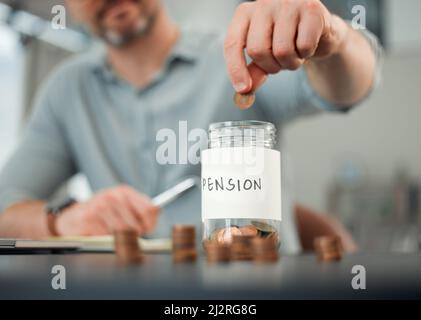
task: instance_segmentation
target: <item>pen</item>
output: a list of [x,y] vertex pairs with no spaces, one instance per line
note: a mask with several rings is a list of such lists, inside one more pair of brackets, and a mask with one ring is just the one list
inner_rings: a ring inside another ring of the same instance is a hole
[[152,199],[152,203],[157,206],[162,207],[166,206],[166,205],[180,197],[183,194],[192,188],[198,185],[199,183],[199,178],[194,176],[193,176],[181,182],[160,194],[155,197]]

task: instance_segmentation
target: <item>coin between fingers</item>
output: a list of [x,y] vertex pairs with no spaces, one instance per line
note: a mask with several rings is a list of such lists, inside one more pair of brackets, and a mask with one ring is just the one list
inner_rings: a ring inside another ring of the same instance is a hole
[[255,100],[255,96],[254,92],[243,94],[236,92],[234,95],[234,102],[238,108],[243,109],[247,109],[251,107],[254,104]]

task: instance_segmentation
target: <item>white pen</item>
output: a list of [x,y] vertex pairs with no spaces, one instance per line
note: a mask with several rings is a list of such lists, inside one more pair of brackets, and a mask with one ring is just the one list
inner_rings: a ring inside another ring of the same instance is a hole
[[165,206],[179,197],[187,191],[192,188],[198,185],[200,181],[199,178],[194,176],[187,179],[181,182],[169,189],[158,195],[152,199],[152,203],[157,206],[161,207]]

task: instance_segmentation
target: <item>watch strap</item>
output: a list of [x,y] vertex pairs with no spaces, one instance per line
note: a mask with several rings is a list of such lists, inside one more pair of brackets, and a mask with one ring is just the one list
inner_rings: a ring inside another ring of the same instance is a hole
[[59,214],[65,209],[71,206],[77,202],[76,200],[72,198],[68,198],[60,203],[55,202],[51,202],[47,204],[46,209],[47,223],[47,227],[50,234],[55,237],[59,236],[59,234],[56,227],[56,221]]

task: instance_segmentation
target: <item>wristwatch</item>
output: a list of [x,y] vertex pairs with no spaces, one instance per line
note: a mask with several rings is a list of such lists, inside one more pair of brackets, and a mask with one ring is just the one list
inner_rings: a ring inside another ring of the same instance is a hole
[[47,204],[45,209],[47,218],[47,226],[49,233],[53,236],[59,236],[59,233],[57,232],[56,223],[57,216],[65,209],[66,209],[78,202],[76,200],[70,197],[64,199],[52,201]]

